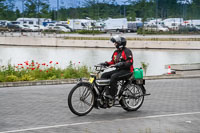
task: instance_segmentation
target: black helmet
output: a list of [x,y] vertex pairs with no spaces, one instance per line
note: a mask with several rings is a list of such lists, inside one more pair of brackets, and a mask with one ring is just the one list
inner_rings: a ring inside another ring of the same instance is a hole
[[112,37],[111,38],[110,40],[112,41],[110,42],[117,43],[116,48],[122,48],[126,46],[126,39],[123,37],[121,37],[117,35]]

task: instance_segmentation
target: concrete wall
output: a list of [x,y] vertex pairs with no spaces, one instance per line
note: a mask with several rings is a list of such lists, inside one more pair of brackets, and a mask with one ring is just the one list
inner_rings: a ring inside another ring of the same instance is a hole
[[[114,45],[108,40],[68,40],[61,38],[46,38],[32,37],[28,37],[24,36],[26,37],[0,37],[0,45],[10,45],[29,46],[50,46],[57,47],[61,46],[66,47],[109,47],[114,47]],[[140,48],[145,49],[143,48],[162,49],[196,49],[200,50],[200,42],[198,41],[132,41],[128,40],[127,47],[132,48]]]
[[192,64],[173,64],[165,65],[165,69],[168,69],[168,66],[171,66],[171,70],[175,70],[176,74],[183,75],[200,75],[200,63],[194,63]]

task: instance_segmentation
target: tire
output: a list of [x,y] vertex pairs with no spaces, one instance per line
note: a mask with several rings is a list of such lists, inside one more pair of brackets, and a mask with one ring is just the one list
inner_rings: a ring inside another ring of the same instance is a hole
[[[68,104],[69,108],[73,114],[74,113],[75,115],[82,116],[83,116],[87,114],[93,109],[94,103],[94,94],[90,86],[86,84],[79,84],[74,87],[73,87],[68,96]],[[82,110],[83,108],[85,110]],[[81,107],[82,109],[80,109]]]
[[144,86],[141,86],[133,84],[128,84],[125,88],[125,90],[122,95],[122,98],[119,103],[120,103],[123,109],[127,111],[136,111],[142,106],[144,99],[144,91],[142,87]]

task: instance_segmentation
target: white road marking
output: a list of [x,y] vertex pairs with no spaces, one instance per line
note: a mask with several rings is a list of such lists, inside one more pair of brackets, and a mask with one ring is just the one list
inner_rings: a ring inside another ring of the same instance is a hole
[[1,133],[15,133],[19,132],[32,131],[37,130],[48,129],[53,128],[66,127],[71,126],[84,125],[94,123],[110,122],[116,121],[125,120],[143,119],[155,118],[168,117],[176,116],[189,115],[200,114],[200,112],[189,112],[187,113],[182,113],[174,114],[158,115],[149,116],[141,117],[128,118],[122,119],[107,120],[103,121],[86,122],[78,123],[65,124],[59,125],[48,126],[40,127],[32,128],[22,129],[7,131],[0,132]]

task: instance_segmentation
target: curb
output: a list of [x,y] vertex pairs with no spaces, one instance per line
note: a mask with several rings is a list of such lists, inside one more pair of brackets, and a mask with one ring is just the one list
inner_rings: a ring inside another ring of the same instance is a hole
[[27,81],[11,82],[4,82],[0,83],[0,88],[3,87],[16,87],[25,86],[29,86],[44,85],[51,85],[66,84],[73,84],[77,82],[77,79],[62,79],[58,80],[48,80],[32,81]]
[[[11,82],[4,82],[0,83],[0,88],[7,87],[14,87],[29,86],[46,85],[51,85],[68,84],[74,84],[78,82],[78,79],[61,79],[59,80],[48,80],[32,81],[27,81]],[[169,74],[171,75],[166,75],[150,76],[145,76],[144,79],[147,80],[154,80],[171,79],[177,79],[194,78],[200,78],[200,75],[185,75]],[[86,78],[85,80],[87,80]]]
[[200,78],[200,75],[187,75],[173,74],[168,74],[170,75],[165,74],[164,75],[152,76],[145,76],[144,79],[147,80],[152,80],[167,79],[178,79],[193,78]]

